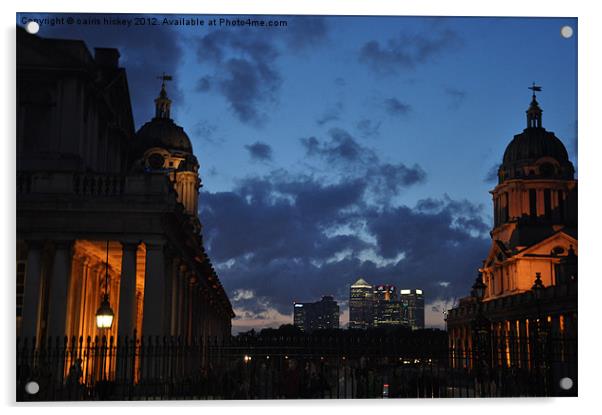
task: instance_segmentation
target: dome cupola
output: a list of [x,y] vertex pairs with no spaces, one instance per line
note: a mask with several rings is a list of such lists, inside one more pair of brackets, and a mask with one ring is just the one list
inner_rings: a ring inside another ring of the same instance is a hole
[[192,145],[190,140],[184,129],[175,123],[170,117],[171,105],[172,101],[168,97],[165,86],[165,81],[170,81],[173,77],[166,75],[159,77],[163,81],[159,95],[155,100],[155,116],[141,127],[136,134],[134,155],[136,158],[140,157],[148,150],[152,148],[160,148],[172,152],[193,153]]
[[198,172],[200,167],[197,159],[193,153],[192,144],[184,129],[176,124],[170,117],[171,103],[166,91],[165,82],[172,80],[171,76],[164,74],[158,78],[162,80],[161,90],[155,101],[155,116],[138,130],[132,146],[132,153],[133,169],[146,172],[158,172],[168,174],[177,194],[178,202],[182,203],[186,213],[190,216],[195,231],[200,231],[200,222],[198,218],[198,205],[199,189],[202,185]]
[[532,100],[526,113],[527,117],[527,126],[522,133],[515,135],[513,139],[508,145],[504,153],[503,160],[498,172],[499,183],[513,179],[526,179],[533,178],[540,179],[550,178],[571,180],[574,176],[574,168],[569,159],[567,150],[561,140],[552,132],[546,131],[542,124],[542,111],[536,98],[535,92],[541,91],[542,87],[534,85],[528,89],[533,90]]

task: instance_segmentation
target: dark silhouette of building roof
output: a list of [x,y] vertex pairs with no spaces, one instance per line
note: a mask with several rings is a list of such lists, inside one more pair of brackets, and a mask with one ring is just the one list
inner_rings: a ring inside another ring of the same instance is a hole
[[183,128],[178,125],[170,118],[154,118],[143,125],[136,134],[136,145],[139,154],[153,147],[158,147],[170,150],[174,150],[192,153],[192,145],[190,140]]

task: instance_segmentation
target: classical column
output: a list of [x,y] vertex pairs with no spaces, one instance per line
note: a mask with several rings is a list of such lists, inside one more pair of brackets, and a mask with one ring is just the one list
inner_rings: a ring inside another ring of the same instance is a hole
[[119,315],[118,337],[132,336],[136,327],[136,273],[137,251],[138,243],[122,242],[122,254],[121,275],[119,293]]
[[178,336],[178,328],[180,315],[179,314],[180,301],[179,299],[180,295],[179,272],[180,264],[181,260],[179,258],[175,258],[172,265],[170,269],[171,287],[171,310],[170,333],[171,336]]
[[67,334],[70,336],[78,336],[80,323],[82,318],[81,307],[81,303],[83,300],[83,283],[86,264],[87,260],[83,255],[74,253],[72,268],[67,310]]
[[188,322],[187,309],[188,289],[187,278],[186,265],[182,264],[179,269],[178,279],[179,285],[179,297],[178,301],[179,305],[178,310],[178,335],[185,339],[187,335],[187,320]]
[[55,244],[55,252],[50,281],[48,314],[47,321],[47,336],[58,336],[62,337],[66,335],[66,325],[67,299],[70,276],[70,272],[72,255],[71,249],[72,245],[71,242],[62,241]]
[[90,257],[86,257],[82,259],[82,265],[81,278],[79,284],[78,296],[80,297],[78,301],[78,320],[75,326],[76,331],[75,334],[77,337],[85,335],[86,319],[87,318],[86,311],[86,305],[88,290],[90,267]]
[[43,246],[41,242],[28,242],[28,248],[24,292],[22,319],[22,324],[21,335],[25,338],[31,338],[37,335],[37,331],[39,323],[39,319],[41,304],[41,259]]
[[144,296],[143,313],[142,336],[162,336],[168,333],[168,324],[169,320],[166,319],[167,310],[166,291],[166,283],[164,249],[164,243],[146,243],[146,258]]
[[189,342],[192,342],[194,338],[194,334],[193,325],[195,323],[194,318],[194,294],[196,281],[196,277],[192,272],[187,275],[188,286],[187,289],[187,337]]
[[164,335],[170,335],[172,331],[172,319],[173,297],[174,264],[175,260],[174,257],[175,253],[168,244],[164,249],[164,273],[165,277],[164,298],[165,303],[164,306],[165,330]]

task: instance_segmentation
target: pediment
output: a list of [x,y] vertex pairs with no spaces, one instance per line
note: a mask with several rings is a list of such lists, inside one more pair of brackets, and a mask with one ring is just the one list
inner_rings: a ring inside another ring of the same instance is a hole
[[568,250],[571,245],[578,256],[578,242],[576,238],[561,230],[534,245],[525,248],[518,253],[517,256],[549,256],[550,254],[561,256],[567,255]]

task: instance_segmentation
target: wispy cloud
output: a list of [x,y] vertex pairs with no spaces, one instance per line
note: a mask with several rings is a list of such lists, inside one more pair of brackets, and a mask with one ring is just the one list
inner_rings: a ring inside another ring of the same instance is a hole
[[398,36],[382,43],[376,40],[367,41],[359,50],[359,61],[367,65],[376,73],[387,75],[396,74],[405,69],[413,69],[418,65],[427,63],[446,51],[458,47],[461,43],[459,35],[450,28],[438,31],[430,31],[426,33],[418,33],[412,34],[403,32]]
[[261,161],[271,161],[273,153],[272,147],[266,143],[258,141],[250,145],[245,145],[246,150],[247,149],[252,160]]

